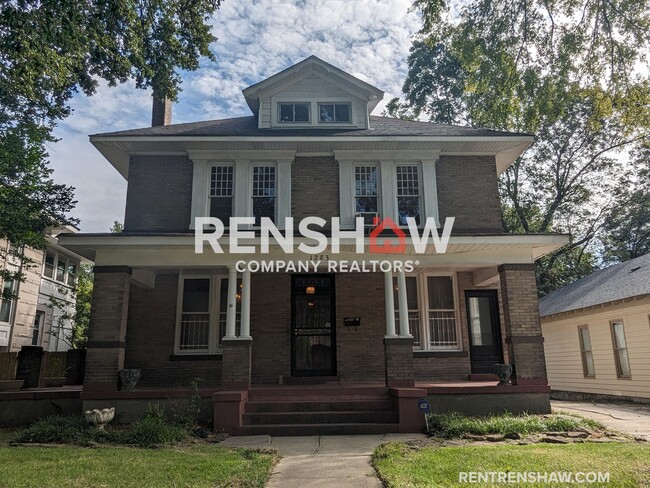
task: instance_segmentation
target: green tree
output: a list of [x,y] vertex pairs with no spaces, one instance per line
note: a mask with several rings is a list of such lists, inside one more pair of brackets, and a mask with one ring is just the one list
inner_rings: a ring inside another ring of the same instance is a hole
[[180,70],[197,70],[200,57],[215,58],[208,47],[215,39],[210,30],[209,18],[220,5],[220,0],[19,0],[0,2],[0,235],[19,245],[42,247],[46,244],[42,233],[48,226],[75,221],[67,216],[74,206],[73,188],[53,183],[47,159],[46,145],[53,142],[52,131],[55,123],[70,114],[69,102],[75,93],[94,94],[101,78],[112,86],[133,79],[139,89],[151,88],[157,97],[175,99],[180,89],[181,79]]
[[605,219],[615,203],[614,195],[626,179],[628,169],[619,156],[620,152],[644,144],[650,124],[650,81],[647,71],[637,69],[646,59],[650,45],[649,1],[615,0],[526,0],[511,2],[473,0],[457,11],[451,11],[449,2],[442,0],[416,0],[415,5],[423,15],[423,27],[413,44],[409,58],[409,72],[403,88],[405,101],[392,101],[389,112],[397,116],[403,113],[426,116],[434,122],[470,124],[504,130],[536,133],[536,143],[505,172],[500,182],[506,228],[512,232],[566,232],[571,234],[571,244],[539,262],[538,275],[542,292],[548,291],[590,272],[597,263],[593,251],[596,239],[602,235]]
[[[87,340],[87,334],[90,318],[94,274],[90,265],[80,265],[78,272],[75,285],[71,290],[59,288],[59,292],[62,296],[61,298],[55,297],[50,297],[48,306],[58,308],[61,312],[58,319],[60,325],[59,330],[67,330],[66,323],[70,324],[70,333],[62,338],[71,348],[76,349],[85,348]],[[74,301],[74,308],[71,306]]]

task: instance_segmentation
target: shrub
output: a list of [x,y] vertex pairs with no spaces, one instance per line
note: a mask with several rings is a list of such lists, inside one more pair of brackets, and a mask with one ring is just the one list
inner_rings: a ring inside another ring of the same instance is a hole
[[51,416],[36,422],[20,433],[16,441],[21,442],[46,443],[62,443],[85,444],[92,442],[114,442],[116,437],[114,433],[110,431],[102,431],[89,424],[82,416]]
[[185,430],[181,427],[168,423],[164,416],[164,411],[158,407],[154,407],[150,406],[142,420],[135,422],[129,430],[124,433],[123,442],[130,444],[134,444],[140,447],[152,447],[179,442],[183,440],[185,436]]

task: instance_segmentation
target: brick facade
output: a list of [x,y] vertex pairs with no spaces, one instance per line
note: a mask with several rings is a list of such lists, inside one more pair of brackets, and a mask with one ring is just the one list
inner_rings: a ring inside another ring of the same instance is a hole
[[221,358],[217,356],[206,359],[179,356],[173,357],[175,334],[178,279],[178,274],[157,274],[154,290],[132,285],[129,312],[125,366],[127,368],[138,368],[142,370],[139,386],[150,387],[187,387],[196,377],[201,379],[201,386],[217,386],[221,380]]
[[414,386],[415,381],[414,376],[413,338],[400,337],[398,338],[384,338],[385,365],[385,381],[387,386],[394,387],[405,387]]
[[517,384],[536,383],[546,384],[546,372],[541,325],[539,314],[535,268],[534,264],[505,264],[499,267],[502,302],[506,333],[505,342],[508,348],[508,355],[515,371],[514,377]]
[[324,218],[329,222],[331,217],[340,217],[339,202],[339,169],[334,157],[300,157],[295,158],[292,168],[292,215],[296,223],[306,217],[317,216]]
[[222,343],[223,351],[222,377],[221,386],[225,389],[248,389],[251,384],[251,352],[252,340],[248,339],[224,339]]
[[88,347],[84,383],[86,389],[116,390],[118,385],[118,371],[124,368],[127,322],[130,293],[130,272],[129,268],[113,267],[95,267],[94,286],[92,302],[92,311],[88,334]]
[[448,156],[442,155],[436,166],[437,187],[439,206],[439,216],[442,223],[446,217],[455,217],[454,233],[504,233],[503,228],[495,160],[494,156]]
[[190,211],[192,190],[193,165],[187,156],[155,156],[133,155],[130,159],[125,220],[124,227],[125,232],[149,233],[164,232],[188,232],[191,215]]

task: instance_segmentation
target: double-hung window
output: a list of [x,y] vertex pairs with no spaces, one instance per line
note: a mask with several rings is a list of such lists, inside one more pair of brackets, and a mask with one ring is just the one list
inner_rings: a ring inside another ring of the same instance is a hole
[[[449,276],[435,276],[419,275],[406,277],[407,301],[410,331],[414,338],[414,348],[425,350],[456,350],[460,348],[453,278]],[[394,280],[394,298],[396,314],[396,327],[399,322],[399,309],[398,288],[396,280]]]
[[[217,353],[221,351],[221,341],[225,334],[227,311],[228,276],[213,275],[209,276],[190,276],[181,276],[179,283],[176,344],[175,350],[180,354],[204,354]],[[241,280],[239,280],[237,287],[236,327],[238,332],[240,325],[240,316]]]
[[359,217],[363,217],[365,226],[370,227],[374,225],[374,217],[378,216],[379,210],[379,203],[378,188],[379,178],[377,166],[367,165],[369,166],[355,166],[355,214]]
[[610,325],[611,327],[612,339],[614,351],[617,373],[618,378],[631,378],[631,373],[625,335],[623,321],[613,321]]
[[253,167],[252,180],[252,205],[253,215],[256,225],[260,225],[260,218],[267,217],[275,222],[276,206],[276,167],[269,165],[257,165]]
[[587,325],[583,325],[578,327],[580,346],[584,377],[595,377],[595,372],[592,349],[589,329]]
[[419,167],[418,165],[400,165],[396,167],[397,201],[398,222],[400,226],[407,226],[407,218],[411,217],[415,219],[416,224],[419,225],[421,218],[421,189]]
[[210,199],[210,216],[218,218],[223,222],[225,226],[228,226],[229,218],[233,215],[234,175],[234,165],[211,166],[210,189],[209,195]]
[[12,308],[15,301],[13,295],[15,292],[15,280],[8,279],[4,281],[2,288],[2,293],[0,296],[0,322],[6,323],[10,323]]

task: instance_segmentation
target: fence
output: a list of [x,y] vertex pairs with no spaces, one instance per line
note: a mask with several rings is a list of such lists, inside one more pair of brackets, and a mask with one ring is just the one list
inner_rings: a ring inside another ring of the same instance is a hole
[[43,387],[82,384],[85,362],[85,350],[71,350],[63,352],[48,352],[37,346],[24,346],[20,352],[0,352],[0,381],[24,380],[23,388]]

